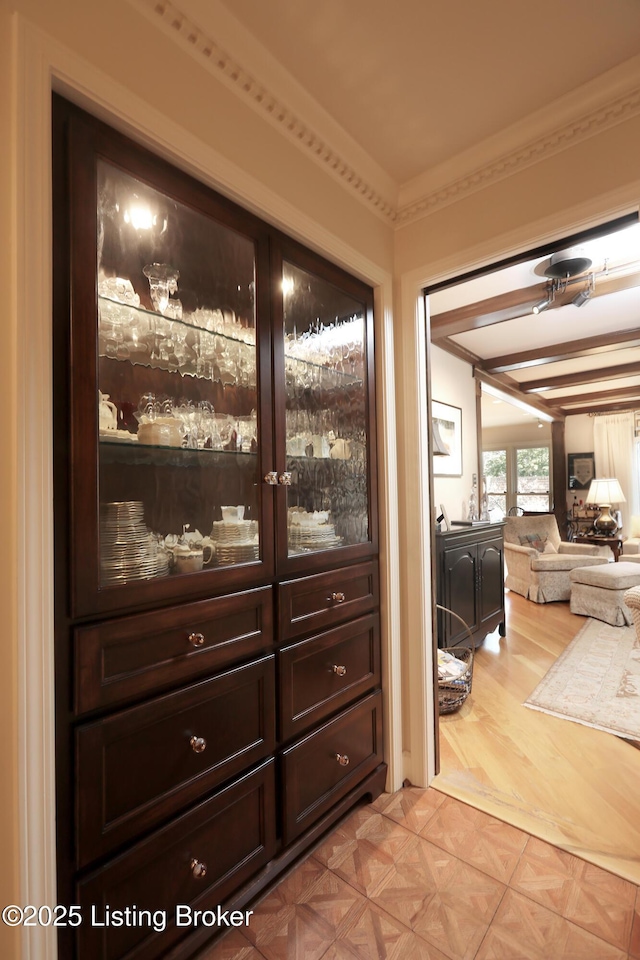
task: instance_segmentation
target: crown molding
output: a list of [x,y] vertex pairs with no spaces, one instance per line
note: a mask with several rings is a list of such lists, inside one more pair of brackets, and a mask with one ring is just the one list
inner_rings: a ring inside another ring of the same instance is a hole
[[[386,180],[384,193],[371,177],[359,172],[351,161],[345,158],[345,150],[336,149],[327,136],[322,136],[280,97],[240,64],[238,60],[203,30],[170,0],[129,0],[132,6],[151,19],[184,49],[312,159],[369,207],[379,217],[389,223],[394,223],[397,202],[386,195],[392,182],[381,170],[377,180]],[[322,126],[327,127],[335,123],[327,115]],[[354,142],[351,146],[350,152],[359,152]],[[364,158],[360,158],[360,167],[368,163]]]
[[530,140],[524,145],[505,153],[493,160],[409,203],[400,206],[396,213],[395,226],[399,228],[429,215],[437,210],[502,180],[541,161],[559,153],[640,114],[640,84],[634,89],[599,108],[561,125],[549,132]]
[[[402,185],[396,185],[311,97],[305,96],[298,84],[270,56],[215,0],[209,0],[207,7],[214,9],[223,42],[237,51],[235,55],[196,24],[194,20],[170,0],[129,0],[130,4],[147,17],[351,193],[390,226],[399,229],[578,144],[640,114],[640,56],[635,57],[477,145]],[[239,62],[249,56],[267,82],[258,79]],[[183,6],[198,9],[194,0],[183,0]]]

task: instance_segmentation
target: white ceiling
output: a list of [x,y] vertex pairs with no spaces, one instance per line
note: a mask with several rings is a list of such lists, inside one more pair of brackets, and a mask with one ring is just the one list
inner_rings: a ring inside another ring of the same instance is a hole
[[[491,324],[440,338],[435,328],[442,315],[461,308],[471,308],[469,327],[473,325],[473,316],[481,317],[491,312],[485,302],[496,296],[511,294],[546,282],[545,269],[550,265],[550,257],[537,258],[460,283],[429,295],[429,305],[435,342],[445,349],[463,349],[478,369],[490,372],[492,361],[555,344],[570,345],[595,337],[607,336],[640,329],[640,223],[572,247],[571,256],[582,255],[593,261],[589,271],[594,273],[594,295],[580,307],[569,302],[533,316],[529,306],[524,306],[506,319],[493,315]],[[524,400],[541,401],[553,407],[559,400],[566,416],[577,410],[576,403],[584,410],[586,396],[590,404],[640,402],[640,347],[629,340],[598,347],[592,353],[560,360],[542,358],[500,375],[513,389],[522,390],[522,385],[545,378],[573,375],[580,381],[530,393],[527,387]],[[522,411],[505,403],[496,406],[491,398],[483,398],[483,426],[522,423]],[[612,398],[606,394],[628,388],[626,397]],[[586,271],[571,292],[585,286]],[[608,292],[616,283],[630,287]],[[633,363],[638,372],[623,369]],[[621,366],[623,377],[614,369]]]
[[[219,0],[226,13],[254,37],[300,85],[325,109],[398,184],[404,183],[569,94],[639,53],[640,5],[636,0],[539,0],[531,4],[520,0],[450,0],[446,4],[429,0],[324,0],[320,3],[301,0]],[[179,0],[178,6],[211,36],[220,36],[217,4],[206,0]],[[251,72],[253,64],[244,62],[243,67]]]
[[[388,215],[403,214],[434,190],[485,167],[489,161],[531,144],[614,102],[625,91],[636,90],[640,71],[640,0],[538,0],[535,4],[517,0],[452,0],[445,4],[427,0],[322,0],[174,0],[166,5],[142,0],[172,28],[188,20],[182,31],[189,45],[196,34],[212,39],[199,44],[203,50],[218,49],[225,77],[240,96],[256,84],[261,96],[247,101],[257,110],[271,96],[305,131],[300,147],[309,139],[326,147],[335,167],[345,159],[350,181],[365,177]],[[483,360],[548,344],[640,327],[640,286],[608,296],[594,297],[583,307],[561,306],[532,319],[531,314],[477,329],[469,327],[439,344]],[[547,258],[493,274],[433,297],[432,314],[543,282]],[[640,258],[640,227],[623,236],[630,249],[619,251],[620,236],[589,245],[594,270],[602,269],[603,259]],[[624,345],[596,359],[566,360],[556,365],[558,373],[588,368],[590,364],[622,363],[628,348]],[[508,373],[510,383],[536,378],[541,366]],[[584,385],[549,392],[548,397],[585,393]],[[613,385],[605,382],[587,387],[595,394]],[[616,387],[636,380],[615,380]],[[639,349],[629,355],[640,363]]]

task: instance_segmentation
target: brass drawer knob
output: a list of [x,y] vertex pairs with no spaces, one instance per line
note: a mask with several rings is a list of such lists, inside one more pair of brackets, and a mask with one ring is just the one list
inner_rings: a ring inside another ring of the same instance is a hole
[[276,471],[271,471],[264,475],[264,482],[269,485],[278,485],[278,475]]
[[203,646],[205,639],[203,634],[199,632],[191,632],[188,637],[189,642],[195,647]]
[[197,879],[201,879],[205,877],[207,872],[207,868],[206,864],[200,861],[195,858],[192,858],[190,866],[193,877]]
[[206,739],[194,735],[190,739],[190,745],[195,753],[202,753],[205,751],[207,744]]
[[344,767],[349,766],[350,760],[348,756],[344,754],[336,753],[335,758],[340,765]]
[[337,591],[339,592],[333,592],[327,599],[328,602],[332,602],[340,603],[344,602],[346,598],[343,592]]
[[338,665],[334,664],[332,668],[334,674],[335,674],[339,677],[344,677],[347,672],[346,666],[342,665]]
[[284,472],[279,475],[278,481],[280,485],[288,486],[292,485],[292,472]]

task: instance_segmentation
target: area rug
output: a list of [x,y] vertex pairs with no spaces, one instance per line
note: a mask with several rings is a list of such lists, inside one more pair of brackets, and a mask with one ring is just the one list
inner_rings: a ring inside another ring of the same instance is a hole
[[589,619],[526,701],[525,706],[557,717],[574,721],[634,741],[640,740],[640,647],[634,627],[615,627],[593,619]]

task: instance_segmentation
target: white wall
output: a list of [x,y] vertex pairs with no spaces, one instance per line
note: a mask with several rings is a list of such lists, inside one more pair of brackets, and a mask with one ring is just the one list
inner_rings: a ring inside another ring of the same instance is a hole
[[[476,387],[471,366],[439,348],[432,345],[431,352],[431,386],[432,400],[458,407],[462,410],[462,441],[463,445],[462,460],[463,477],[434,477],[434,507],[444,504],[450,520],[466,518],[466,505],[471,491],[473,474],[477,472],[476,397]],[[434,463],[436,473],[438,464],[436,459]]]

